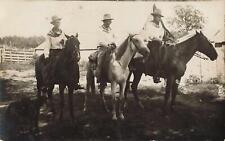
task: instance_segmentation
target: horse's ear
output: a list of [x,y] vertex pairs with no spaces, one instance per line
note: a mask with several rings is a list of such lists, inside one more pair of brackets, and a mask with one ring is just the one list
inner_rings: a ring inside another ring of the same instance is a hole
[[201,34],[203,34],[201,30],[200,33]]
[[79,35],[78,34],[77,32],[75,36],[77,39]]
[[65,34],[66,38],[69,39],[71,37],[69,35]]
[[200,34],[199,33],[196,29],[196,34]]

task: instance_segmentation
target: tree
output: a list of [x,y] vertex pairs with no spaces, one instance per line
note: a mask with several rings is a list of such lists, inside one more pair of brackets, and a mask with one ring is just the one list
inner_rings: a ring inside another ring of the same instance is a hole
[[0,44],[4,44],[6,45],[15,47],[20,48],[34,48],[41,44],[43,41],[44,43],[45,38],[42,36],[35,36],[29,37],[13,36],[7,36],[0,38]]
[[196,9],[192,6],[188,5],[184,7],[180,6],[176,6],[175,8],[175,12],[176,16],[169,21],[169,24],[173,26],[174,27],[174,31],[173,32],[175,36],[176,37],[180,37],[184,35],[189,31],[193,30],[194,29],[202,29],[204,27],[205,19],[205,18],[202,12],[197,9]]

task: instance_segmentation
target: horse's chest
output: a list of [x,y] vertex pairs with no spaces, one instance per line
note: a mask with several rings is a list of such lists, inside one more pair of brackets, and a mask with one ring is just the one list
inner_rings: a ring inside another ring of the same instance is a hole
[[114,79],[119,81],[126,80],[128,76],[129,72],[128,66],[126,69],[122,68],[120,64],[117,62],[113,62],[109,67],[110,71],[109,72],[110,79]]

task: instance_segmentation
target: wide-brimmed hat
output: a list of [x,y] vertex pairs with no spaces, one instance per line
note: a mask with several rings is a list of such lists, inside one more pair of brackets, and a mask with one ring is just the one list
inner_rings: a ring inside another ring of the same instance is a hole
[[50,23],[54,25],[54,23],[61,21],[62,18],[57,17],[59,16],[54,15],[53,17],[52,15],[52,19],[51,17],[52,21]]
[[104,14],[103,17],[102,21],[109,20],[114,20],[111,16],[111,14]]
[[161,10],[157,8],[155,4],[153,6],[153,13],[152,11],[151,15],[156,16],[164,17],[163,16]]

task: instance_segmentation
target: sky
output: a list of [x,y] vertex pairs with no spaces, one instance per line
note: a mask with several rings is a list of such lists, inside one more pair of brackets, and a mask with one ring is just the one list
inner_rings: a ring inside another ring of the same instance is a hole
[[219,30],[221,31],[220,38],[224,39],[224,1],[220,0],[219,1],[197,2],[126,2],[94,1],[96,2],[84,1],[19,1],[21,2],[6,1],[0,2],[0,37],[9,35],[26,36],[24,37],[33,36],[45,36],[52,26],[50,23],[51,16],[56,15],[63,18],[61,28],[68,34],[76,34],[78,31],[80,41],[83,48],[93,48],[96,37],[96,30],[102,23],[101,19],[104,13],[110,13],[113,17],[115,19],[112,24],[112,28],[116,31],[118,42],[122,41],[126,37],[128,33],[138,33],[143,26],[147,18],[152,11],[153,4],[155,3],[157,7],[161,9],[164,16],[165,23],[170,18],[174,18],[174,7],[178,5],[191,5],[200,10],[206,18],[207,22],[203,30],[206,36],[210,38]]

